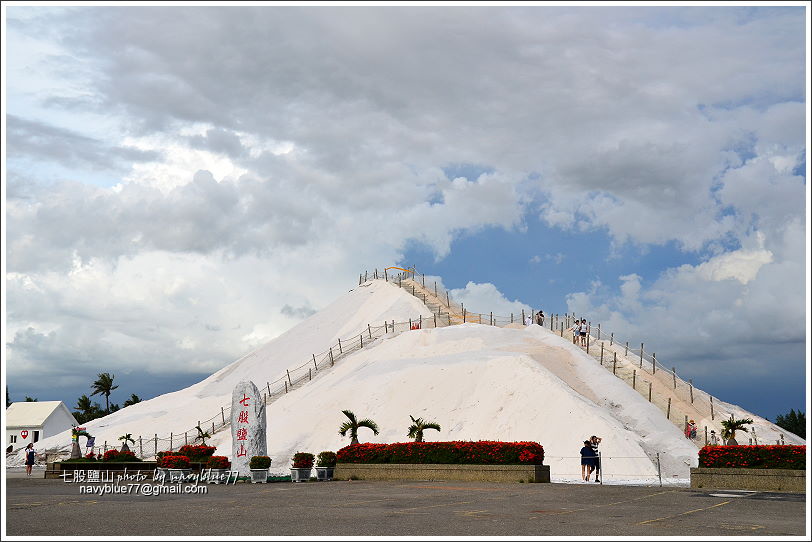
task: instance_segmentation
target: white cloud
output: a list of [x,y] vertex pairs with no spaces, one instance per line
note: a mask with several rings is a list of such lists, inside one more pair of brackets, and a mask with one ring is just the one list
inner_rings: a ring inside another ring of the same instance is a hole
[[[204,9],[197,7],[45,10],[24,6],[9,8],[9,51],[14,51],[8,87],[14,131],[8,141],[7,253],[10,327],[15,338],[8,365],[15,371],[42,349],[83,359],[90,350],[119,363],[138,363],[145,348],[202,369],[218,356],[231,358],[332,298],[360,270],[397,262],[410,242],[423,243],[439,258],[451,256],[454,238],[489,226],[521,231],[526,213],[535,212],[556,229],[605,230],[615,244],[657,245],[673,242],[705,261],[664,273],[652,284],[628,274],[615,298],[602,289],[571,295],[571,307],[600,314],[632,329],[649,312],[672,328],[671,314],[708,308],[701,318],[712,328],[718,314],[740,321],[751,312],[766,310],[770,288],[778,287],[785,311],[798,318],[800,303],[780,285],[803,278],[805,179],[795,173],[805,154],[805,60],[803,10],[500,7],[432,8],[253,7]],[[485,310],[520,312],[520,302],[504,299],[493,286],[473,284],[459,294]],[[443,169],[452,164],[479,164],[481,175],[448,179]],[[189,323],[204,315],[212,318],[216,346],[208,356],[204,346],[212,331]],[[108,329],[105,315],[139,313],[143,319]],[[538,254],[530,262],[579,265],[560,254]],[[146,322],[163,322],[172,315],[165,332],[155,333]],[[92,186],[100,170],[112,188]],[[733,339],[751,330],[719,328]]]

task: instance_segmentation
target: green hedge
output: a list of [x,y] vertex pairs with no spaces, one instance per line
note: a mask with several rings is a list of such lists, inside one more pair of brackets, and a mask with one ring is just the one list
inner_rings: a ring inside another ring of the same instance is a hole
[[699,452],[699,467],[714,468],[750,468],[806,470],[806,451],[805,446],[775,445],[756,446],[745,445],[734,445],[730,446],[705,446]]
[[419,442],[384,444],[376,444],[370,443],[350,445],[337,451],[337,463],[448,464],[543,464],[544,452],[542,446],[536,442],[464,441],[453,441],[451,442]]

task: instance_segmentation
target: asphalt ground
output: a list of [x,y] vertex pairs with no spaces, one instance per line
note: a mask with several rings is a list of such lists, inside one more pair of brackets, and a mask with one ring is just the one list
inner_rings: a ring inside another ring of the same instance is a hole
[[82,484],[35,477],[6,476],[6,534],[13,536],[309,536],[386,537],[407,536],[759,536],[807,536],[806,494],[582,484],[517,484],[453,482],[313,481],[302,483],[282,482],[263,484],[205,485],[206,494],[144,494],[140,485],[128,494],[81,494],[80,486],[116,485],[108,483]]

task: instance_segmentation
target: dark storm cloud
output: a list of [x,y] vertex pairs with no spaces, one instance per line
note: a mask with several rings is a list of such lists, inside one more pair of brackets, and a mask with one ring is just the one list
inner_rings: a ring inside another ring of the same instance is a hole
[[118,146],[111,146],[100,140],[85,136],[77,132],[8,114],[6,118],[7,126],[7,152],[10,157],[25,156],[34,161],[52,161],[64,166],[101,170],[122,169],[135,162],[149,162],[161,159],[162,153]]

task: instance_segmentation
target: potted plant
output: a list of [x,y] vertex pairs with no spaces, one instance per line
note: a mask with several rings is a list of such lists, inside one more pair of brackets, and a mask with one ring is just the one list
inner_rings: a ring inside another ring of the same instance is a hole
[[227,457],[223,456],[211,456],[207,461],[206,466],[209,470],[208,481],[210,483],[219,483],[228,481],[228,470],[231,466],[231,464]]
[[169,477],[169,482],[178,481],[182,481],[191,473],[190,462],[188,457],[181,455],[164,455],[161,459],[159,464],[164,468],[168,469]]
[[331,451],[324,451],[317,454],[316,465],[316,478],[320,481],[332,480],[334,470],[336,463],[336,454]]
[[126,433],[128,434],[123,435],[118,438],[119,440],[123,441],[123,443],[121,447],[121,452],[129,452],[130,450],[128,445],[128,441],[134,443],[132,444],[136,444],[130,433]]
[[268,478],[270,463],[271,465],[271,458],[267,456],[253,456],[248,464],[251,471],[251,483],[266,483]]
[[160,451],[155,455],[156,465],[155,474],[153,479],[162,479],[168,476],[168,469],[162,466],[162,458],[167,455],[171,455],[175,452],[169,451]]
[[306,452],[298,452],[294,454],[292,467],[290,468],[291,474],[291,480],[294,482],[308,481],[311,473],[314,462],[314,455]]

